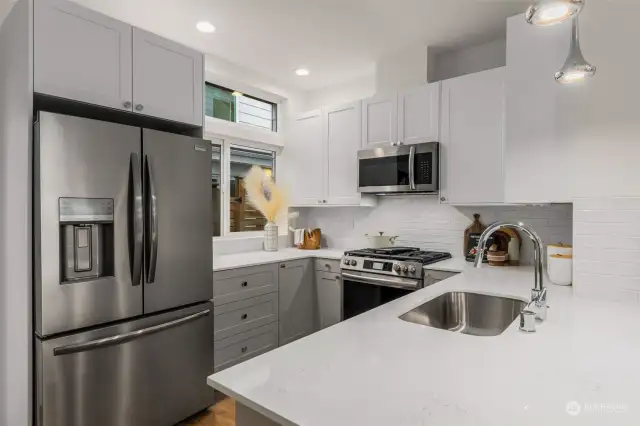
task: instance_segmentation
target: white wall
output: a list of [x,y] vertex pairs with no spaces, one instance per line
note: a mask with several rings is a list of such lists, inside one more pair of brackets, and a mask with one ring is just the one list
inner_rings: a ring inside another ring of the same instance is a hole
[[[310,208],[300,209],[301,215],[297,222],[297,227],[316,227],[320,228],[328,246],[334,248],[361,248],[370,246],[364,234],[369,233],[383,232],[388,235],[399,235],[396,245],[405,245],[418,247],[425,249],[450,252],[454,257],[463,257],[463,239],[464,231],[472,222],[474,213],[479,213],[483,224],[487,225],[500,220],[516,220],[525,222],[533,226],[545,243],[572,243],[572,207],[568,204],[545,206],[458,207],[440,204],[436,196],[405,196],[381,197],[376,208]],[[532,260],[533,254],[531,241],[523,241],[523,249],[521,258],[525,264]]]
[[640,168],[637,163],[640,156],[640,109],[638,102],[640,91],[638,41],[640,37],[640,28],[631,17],[640,15],[640,2],[634,1],[600,2],[592,1],[587,3],[580,16],[580,41],[585,58],[597,67],[597,74],[582,85],[563,87],[559,99],[559,114],[558,125],[561,141],[570,145],[572,151],[573,197],[640,196]]
[[32,76],[32,53],[30,7],[28,0],[22,0],[13,8],[0,29],[0,342],[0,425],[29,425],[31,421],[31,349],[33,340],[31,297],[31,181]]
[[401,90],[421,85],[427,83],[428,65],[428,54],[427,47],[422,44],[411,45],[390,53],[378,59],[376,63],[376,93],[389,93],[397,90]]
[[496,68],[501,67],[506,65],[506,39],[502,38],[489,42],[459,49],[440,52],[429,56],[429,81],[438,81]]
[[330,87],[308,92],[307,105],[309,110],[316,109],[328,106],[336,106],[342,104],[359,100],[373,96],[376,92],[376,82],[375,73],[358,79],[349,81]]

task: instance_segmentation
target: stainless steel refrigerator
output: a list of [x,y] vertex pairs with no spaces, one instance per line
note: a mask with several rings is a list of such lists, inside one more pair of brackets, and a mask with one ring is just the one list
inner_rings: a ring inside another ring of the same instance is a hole
[[212,253],[211,230],[211,146],[205,140],[118,124],[44,112],[40,112],[34,130],[34,301],[36,412],[38,426],[155,426],[170,425],[213,404],[213,393],[206,383],[206,377],[213,373]]

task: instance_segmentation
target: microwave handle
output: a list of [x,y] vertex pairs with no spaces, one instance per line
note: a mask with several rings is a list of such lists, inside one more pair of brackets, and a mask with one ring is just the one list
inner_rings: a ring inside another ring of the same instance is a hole
[[409,157],[409,179],[410,189],[412,190],[416,190],[415,179],[415,154],[416,150],[415,146],[411,146],[410,148]]

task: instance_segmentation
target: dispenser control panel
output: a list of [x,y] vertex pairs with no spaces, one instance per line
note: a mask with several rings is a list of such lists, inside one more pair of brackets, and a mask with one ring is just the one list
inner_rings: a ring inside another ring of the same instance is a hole
[[60,223],[67,223],[72,222],[76,223],[97,222],[112,222],[114,214],[114,199],[87,198],[59,198],[59,207]]

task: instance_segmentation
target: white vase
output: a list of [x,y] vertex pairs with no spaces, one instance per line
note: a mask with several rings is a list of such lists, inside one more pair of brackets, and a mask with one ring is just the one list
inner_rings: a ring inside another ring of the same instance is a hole
[[278,251],[278,226],[275,224],[270,222],[265,225],[264,230],[264,251]]

